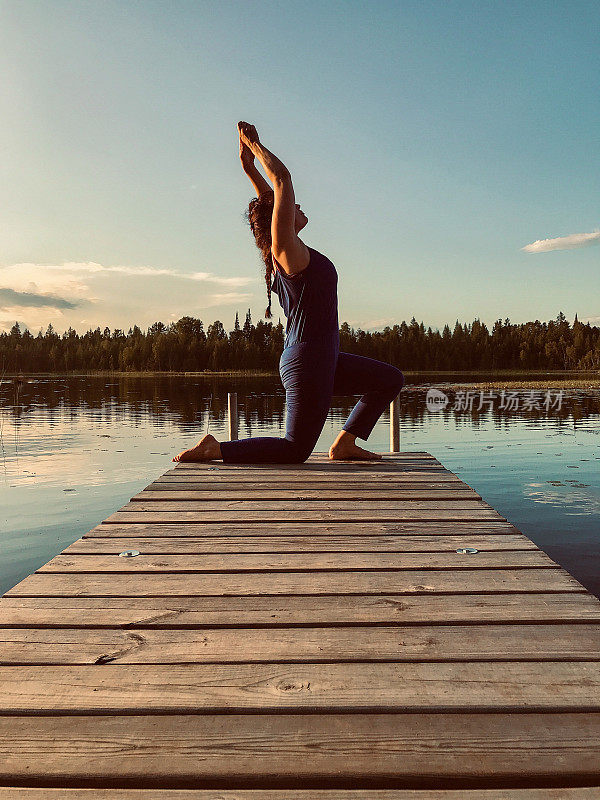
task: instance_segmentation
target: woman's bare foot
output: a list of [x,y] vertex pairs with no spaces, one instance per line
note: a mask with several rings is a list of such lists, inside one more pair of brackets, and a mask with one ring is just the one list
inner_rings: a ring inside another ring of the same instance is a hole
[[381,459],[381,455],[364,449],[355,444],[356,437],[346,431],[341,431],[329,451],[329,458],[333,460],[376,460]]
[[221,458],[222,456],[219,442],[210,434],[206,434],[194,447],[180,453],[172,459],[175,462],[197,462],[208,461]]

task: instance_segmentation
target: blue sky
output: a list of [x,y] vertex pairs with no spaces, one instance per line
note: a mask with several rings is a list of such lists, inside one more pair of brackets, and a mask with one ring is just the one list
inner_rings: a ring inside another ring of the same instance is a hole
[[[1,125],[0,328],[19,320],[35,331],[51,322],[59,329],[169,322],[187,314],[232,326],[236,310],[259,319],[266,304],[260,259],[242,215],[253,191],[238,162],[237,120],[254,122],[264,144],[284,161],[292,173],[297,199],[311,220],[300,237],[333,260],[339,272],[340,319],[368,329],[414,317],[435,328],[454,321],[551,319],[559,312],[600,323],[600,237],[573,238],[599,231],[600,163],[600,40],[596,2],[293,2],[243,2],[0,0]],[[545,239],[557,241],[526,252],[522,248]]]

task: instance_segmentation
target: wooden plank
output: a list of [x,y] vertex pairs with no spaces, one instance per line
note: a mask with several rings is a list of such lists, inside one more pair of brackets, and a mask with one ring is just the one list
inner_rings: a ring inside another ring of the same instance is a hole
[[[376,462],[347,461],[331,460],[326,452],[313,452],[308,461],[301,464],[282,464],[277,466],[285,466],[308,469],[315,464],[324,464],[336,467],[345,464],[359,468],[364,464],[368,466],[375,466],[379,464],[399,464],[409,461],[439,462],[436,457],[426,451],[404,451],[396,453],[385,453],[382,459]],[[217,462],[179,462],[176,468],[185,468],[189,467],[206,468]],[[221,462],[220,466],[231,468],[262,466],[272,467],[272,464],[257,465],[253,464],[247,465],[233,463],[225,464]]]
[[[409,450],[405,450],[394,453],[385,453],[385,459],[394,460],[401,460],[407,458],[414,458],[416,457],[437,460],[432,454],[427,451]],[[319,460],[323,460],[326,462],[330,462],[330,460],[327,452],[323,451],[324,452],[315,452],[310,457],[310,463]],[[335,461],[332,463],[340,463]]]
[[222,470],[244,470],[257,468],[271,470],[275,468],[289,469],[295,471],[313,471],[317,469],[330,469],[340,471],[349,471],[366,470],[379,471],[387,469],[402,469],[406,466],[417,465],[427,468],[433,466],[441,467],[442,465],[438,459],[431,455],[407,454],[383,454],[381,459],[365,461],[357,460],[332,460],[325,454],[319,454],[313,453],[307,462],[301,463],[283,463],[279,464],[267,463],[226,463],[216,460],[209,462],[179,462],[171,469],[182,470],[210,470],[216,466]]
[[445,469],[450,472],[440,461],[432,457],[399,458],[388,454],[382,459],[371,461],[332,461],[328,458],[323,458],[313,454],[307,462],[299,464],[294,463],[284,464],[265,463],[259,464],[225,464],[219,461],[178,463],[168,471],[173,473],[178,472],[242,472],[251,470],[272,471],[277,470],[281,467],[286,472],[322,472],[328,470],[341,473],[372,472],[376,473],[393,471],[402,472],[412,469],[426,470],[437,469]]
[[270,502],[280,501],[291,502],[310,502],[327,503],[333,500],[343,500],[351,502],[362,502],[389,501],[393,502],[420,501],[458,501],[481,500],[481,496],[470,489],[461,487],[450,490],[427,488],[421,490],[391,488],[386,490],[358,488],[326,488],[318,489],[298,488],[294,490],[283,490],[278,487],[267,489],[259,489],[251,484],[245,488],[233,491],[227,490],[213,489],[210,493],[193,489],[172,491],[164,490],[144,490],[131,498],[131,502],[145,502],[174,501],[178,502],[193,501],[198,503],[248,500],[263,503],[266,491]]
[[218,536],[229,537],[297,536],[309,533],[316,535],[375,536],[390,534],[401,536],[424,535],[445,536],[485,534],[502,536],[509,535],[522,535],[518,529],[506,521],[452,521],[388,522],[372,521],[366,525],[361,521],[326,522],[316,521],[299,523],[293,522],[269,522],[264,525],[232,522],[228,523],[131,523],[121,524],[109,522],[102,523],[84,535],[83,539],[93,538],[120,537],[175,537],[190,538]]
[[366,595],[199,597],[5,597],[0,600],[0,627],[132,627],[149,628],[212,627],[300,625],[423,624],[533,622],[600,622],[600,600],[586,593],[420,595],[414,596]]
[[122,558],[118,555],[58,555],[40,568],[37,573],[215,573],[268,572],[285,571],[289,572],[329,570],[336,571],[349,571],[414,570],[431,569],[450,570],[546,568],[559,566],[543,552],[537,551],[482,552],[475,554],[441,553],[384,553],[318,552],[290,553],[213,553],[178,555],[147,555],[142,552],[138,557]]
[[[260,511],[295,512],[348,511],[349,500],[308,499],[299,501],[267,499],[258,494],[253,500],[191,500],[177,499],[169,501],[151,500],[129,501],[119,511],[132,511],[139,513],[146,511],[183,513],[191,511],[207,512],[228,510],[262,512]],[[438,501],[389,499],[380,501],[367,499],[361,501],[355,512],[370,512],[372,516],[380,512],[388,513],[396,510],[421,512],[432,510],[443,511],[450,517],[457,511],[466,511],[472,513],[495,511],[485,502],[476,498],[469,499],[445,500]]]
[[417,552],[421,553],[438,552],[453,553],[457,548],[472,547],[482,552],[513,551],[530,551],[538,549],[534,543],[523,535],[447,535],[443,536],[427,535],[420,536],[380,535],[367,536],[330,534],[325,536],[313,534],[309,536],[295,535],[284,536],[270,535],[245,537],[237,536],[173,537],[128,538],[124,537],[84,538],[77,541],[62,551],[66,555],[83,554],[116,554],[129,549],[135,549],[146,555],[159,554],[183,554],[249,552],[320,552],[336,551],[348,553],[353,552]]
[[430,474],[446,473],[455,474],[442,465],[439,461],[426,459],[417,459],[397,461],[390,459],[371,462],[336,462],[313,460],[304,464],[226,464],[215,462],[206,464],[194,463],[182,463],[164,473],[168,475],[181,474],[200,474],[214,472],[225,474],[232,474],[236,472],[248,472],[249,467],[254,472],[266,475],[275,472],[286,475],[303,473],[312,476],[316,474],[329,474],[333,473],[345,476],[354,476],[363,474],[372,475],[378,475],[396,473],[408,474],[414,472],[418,472]]
[[422,790],[401,789],[397,790],[356,789],[344,790],[292,790],[288,789],[278,790],[256,790],[233,789],[219,790],[216,796],[214,790],[192,789],[186,790],[170,789],[120,789],[0,788],[0,800],[287,800],[599,800],[600,786],[594,787],[528,789]]
[[576,626],[557,623],[553,624],[457,626],[393,626],[265,628],[176,630],[166,629],[125,630],[121,629],[37,629],[21,628],[0,630],[0,664],[140,664],[288,662],[376,661],[519,661],[554,660],[571,661],[600,659],[600,625],[583,623]]
[[405,509],[401,503],[397,508],[365,510],[363,503],[360,508],[352,509],[346,503],[344,510],[312,510],[302,506],[298,508],[282,508],[278,510],[266,510],[257,505],[254,510],[229,509],[223,510],[179,510],[175,508],[168,511],[151,509],[141,510],[135,507],[143,504],[134,503],[131,509],[123,509],[109,516],[104,522],[109,523],[178,523],[185,522],[224,523],[254,522],[257,524],[277,522],[285,522],[292,517],[295,523],[304,522],[308,523],[333,521],[344,522],[356,521],[364,523],[379,522],[406,522],[441,521],[445,522],[464,521],[468,522],[505,521],[505,519],[493,509],[473,505],[473,510],[465,509],[434,509],[430,508],[414,510]]
[[[335,485],[345,488],[362,488],[366,486],[378,489],[393,488],[404,489],[429,487],[449,490],[468,486],[454,474],[446,472],[439,472],[434,475],[420,472],[403,473],[399,472],[378,475],[352,476],[335,475]],[[204,490],[211,491],[215,488],[226,490],[238,490],[248,485],[248,479],[241,473],[222,475],[218,473],[198,474],[190,472],[175,475],[163,474],[147,486],[148,490],[159,489],[174,490],[178,488]],[[297,475],[288,473],[270,478],[261,473],[260,480],[253,480],[252,485],[262,490],[268,491],[275,485],[281,489],[296,490],[299,485],[315,489],[332,485],[331,475]]]
[[428,663],[406,664],[387,663],[301,664],[171,665],[167,672],[163,666],[86,666],[0,667],[0,714],[23,714],[222,713],[301,711],[307,713],[337,713],[345,711],[447,712],[456,711],[479,713],[486,711],[521,713],[536,711],[600,711],[600,662],[478,662],[474,663]]
[[400,789],[396,790],[357,789],[343,790],[292,790],[288,789],[278,790],[256,790],[233,789],[219,790],[216,796],[214,790],[192,789],[187,790],[169,789],[112,789],[0,788],[0,800],[164,800],[232,800],[599,800],[600,786],[595,787],[527,789],[423,790]]
[[353,572],[350,581],[348,574],[332,572],[261,573],[241,574],[224,573],[141,575],[113,574],[108,582],[106,577],[89,574],[36,574],[29,576],[7,592],[5,596],[110,596],[150,597],[157,596],[291,595],[358,594],[399,594],[456,593],[461,594],[509,592],[583,592],[585,588],[563,569],[531,569],[509,570],[435,571]]
[[73,716],[66,726],[60,717],[0,716],[0,782],[14,785],[21,782],[111,785],[133,785],[139,787],[223,787],[234,782],[237,787],[311,788],[316,780],[324,787],[367,788],[381,786],[411,788],[458,788],[534,786],[541,787],[578,783],[597,784],[600,755],[600,713],[531,714],[388,714],[272,714]]
[[[394,463],[401,464],[408,460],[415,460],[432,461],[440,464],[437,457],[427,451],[412,451],[408,450],[391,453],[386,451],[381,453],[382,457],[378,463]],[[355,465],[359,467],[366,462],[356,461],[339,461],[330,459],[327,451],[313,453],[307,463],[318,463],[322,461],[326,464],[335,463],[333,464],[346,463]]]
[[383,462],[362,462],[358,464],[347,462],[310,462],[304,465],[288,464],[255,464],[251,465],[212,463],[205,465],[193,463],[179,465],[163,474],[169,476],[187,474],[197,475],[216,473],[223,475],[230,475],[246,473],[250,467],[254,473],[260,473],[261,479],[267,480],[273,475],[284,475],[287,480],[287,475],[299,475],[303,474],[313,479],[316,475],[321,477],[333,474],[347,477],[367,475],[376,476],[420,473],[435,476],[445,474],[456,475],[438,462],[428,461],[406,461],[400,465],[387,460]]

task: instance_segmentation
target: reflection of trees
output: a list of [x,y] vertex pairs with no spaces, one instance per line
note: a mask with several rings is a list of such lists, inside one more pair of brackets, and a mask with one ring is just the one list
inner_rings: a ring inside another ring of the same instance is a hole
[[[276,370],[284,341],[284,325],[261,321],[254,325],[248,310],[244,325],[240,327],[237,314],[233,330],[228,334],[222,322],[218,320],[209,325],[205,333],[202,320],[186,316],[168,326],[157,321],[144,332],[137,326],[125,331],[98,328],[79,335],[71,328],[60,336],[50,324],[46,331],[35,336],[15,324],[10,331],[0,334],[0,364],[6,372],[50,373],[101,371],[173,371]],[[561,312],[556,319],[547,323],[538,321],[512,325],[508,319],[496,321],[491,331],[479,320],[463,324],[456,322],[452,331],[447,324],[442,332],[425,327],[414,319],[374,332],[353,329],[345,321],[340,327],[341,350],[389,362],[405,370],[496,370],[500,369],[541,370],[600,370],[600,328],[574,321],[572,327]]]
[[129,422],[134,424],[150,417],[155,424],[159,425],[168,418],[170,424],[205,423],[210,408],[210,421],[225,421],[227,413],[227,392],[237,391],[240,397],[240,417],[250,424],[283,419],[284,393],[279,380],[272,376],[248,378],[216,376],[205,377],[120,375],[109,378],[68,376],[31,378],[19,385],[18,396],[13,382],[5,380],[0,393],[0,405],[17,420],[25,424],[31,418],[30,411],[43,407],[48,424],[63,418],[66,411],[76,415],[78,410],[85,411],[87,418],[105,422],[119,422],[125,414]]
[[[4,413],[10,413],[21,425],[40,417],[29,412],[43,407],[48,425],[64,420],[65,412],[77,416],[78,411],[84,411],[88,418],[106,423],[120,423],[125,416],[131,425],[150,418],[156,426],[166,423],[183,426],[205,426],[210,407],[210,421],[224,423],[227,415],[227,392],[238,392],[240,423],[250,436],[254,428],[283,427],[285,422],[285,395],[279,379],[273,376],[257,377],[230,376],[120,375],[109,378],[68,376],[31,378],[20,384],[5,380],[0,389],[0,403]],[[401,394],[401,418],[405,425],[419,427],[426,425],[435,417],[458,427],[465,425],[476,428],[491,418],[496,428],[503,429],[516,419],[525,419],[542,424],[550,416],[558,427],[584,423],[591,418],[597,419],[600,408],[600,395],[591,396],[577,391],[564,392],[561,408],[553,410],[505,411],[498,409],[496,399],[492,407],[477,411],[477,400],[472,411],[453,411],[457,392],[447,389],[449,403],[444,411],[433,414],[426,409],[426,390],[410,387]],[[333,404],[337,415],[348,416],[357,397],[336,397]],[[526,391],[518,394],[521,399],[529,395]]]

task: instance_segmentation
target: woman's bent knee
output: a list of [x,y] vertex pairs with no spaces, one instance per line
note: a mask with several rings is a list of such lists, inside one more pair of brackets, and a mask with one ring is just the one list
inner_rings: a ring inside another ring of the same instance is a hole
[[283,441],[286,441],[285,463],[303,463],[308,459],[312,452],[313,448],[305,444],[293,441],[286,437]]
[[307,461],[310,456],[312,452],[312,447],[311,449],[300,447],[295,449],[294,455],[294,459],[292,463],[303,463]]

